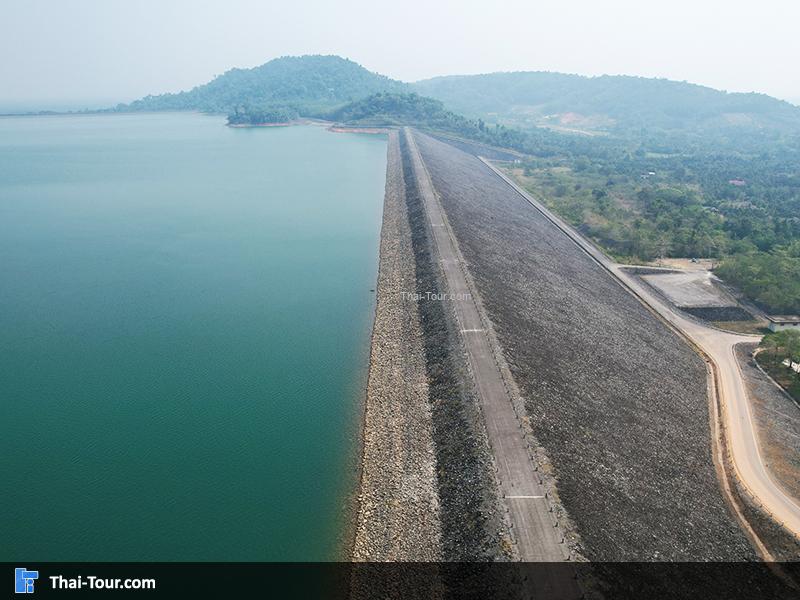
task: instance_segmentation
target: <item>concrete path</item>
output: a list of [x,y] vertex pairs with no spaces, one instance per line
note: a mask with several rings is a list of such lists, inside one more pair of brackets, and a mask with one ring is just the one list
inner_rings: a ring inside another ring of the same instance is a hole
[[429,220],[434,243],[452,300],[481,404],[489,440],[498,470],[497,476],[510,516],[520,557],[523,561],[542,562],[568,560],[569,555],[537,474],[509,394],[492,350],[480,310],[467,282],[457,245],[410,130],[405,129],[414,172]]
[[796,535],[800,537],[800,504],[784,492],[769,474],[759,450],[757,431],[740,369],[734,353],[734,348],[737,343],[758,341],[760,336],[740,335],[705,326],[700,322],[687,317],[663,301],[647,287],[608,258],[597,248],[486,160],[480,159],[571,239],[592,258],[615,277],[625,288],[682,334],[709,358],[717,375],[716,387],[719,400],[724,409],[726,432],[736,473],[751,495],[779,522]]

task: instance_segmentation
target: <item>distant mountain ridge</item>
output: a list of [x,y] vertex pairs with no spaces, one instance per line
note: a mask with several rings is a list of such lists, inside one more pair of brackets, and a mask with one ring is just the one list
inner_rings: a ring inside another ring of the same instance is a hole
[[402,94],[412,92],[439,100],[450,110],[488,122],[526,128],[542,126],[569,131],[608,132],[666,131],[785,130],[800,132],[800,107],[762,94],[729,93],[698,85],[668,80],[626,76],[589,77],[549,72],[513,72],[478,75],[438,77],[413,83],[405,83],[369,71],[354,61],[336,56],[307,55],[281,57],[250,69],[232,69],[208,83],[180,93],[149,96],[116,109],[129,111],[152,110],[194,110],[229,113],[241,108],[269,111],[286,109],[304,116],[324,116],[330,112],[378,93]]
[[800,128],[800,108],[789,103],[763,94],[749,93],[730,93],[699,85],[669,80],[627,76],[605,76],[593,77],[547,72],[510,72],[465,76],[443,76],[417,82],[414,86],[415,92],[441,100],[451,109],[473,116],[489,117],[517,125],[585,126],[590,129],[606,129],[644,127],[669,129],[736,126],[763,128],[783,127]]

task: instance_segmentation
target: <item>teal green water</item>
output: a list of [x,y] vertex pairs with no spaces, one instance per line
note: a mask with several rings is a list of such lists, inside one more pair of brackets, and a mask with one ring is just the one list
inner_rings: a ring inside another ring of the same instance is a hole
[[344,499],[353,484],[355,444],[369,351],[385,171],[385,140],[375,136],[332,134],[319,127],[229,129],[221,118],[188,114],[0,118],[0,560],[326,560],[334,557]]

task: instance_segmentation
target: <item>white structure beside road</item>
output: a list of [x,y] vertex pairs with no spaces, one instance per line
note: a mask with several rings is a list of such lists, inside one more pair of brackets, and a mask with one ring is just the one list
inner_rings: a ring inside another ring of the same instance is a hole
[[774,332],[785,330],[795,330],[800,331],[800,316],[774,316],[766,315],[769,322],[769,329]]

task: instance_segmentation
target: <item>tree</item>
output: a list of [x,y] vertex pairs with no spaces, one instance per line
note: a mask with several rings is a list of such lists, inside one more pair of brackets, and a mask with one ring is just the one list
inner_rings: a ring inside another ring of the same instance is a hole
[[[780,365],[788,359],[790,367],[792,363],[800,363],[800,331],[790,330],[784,330],[767,334],[762,340],[760,344],[762,351],[766,353],[768,357],[768,362],[773,368]],[[800,377],[800,372],[794,376]]]

